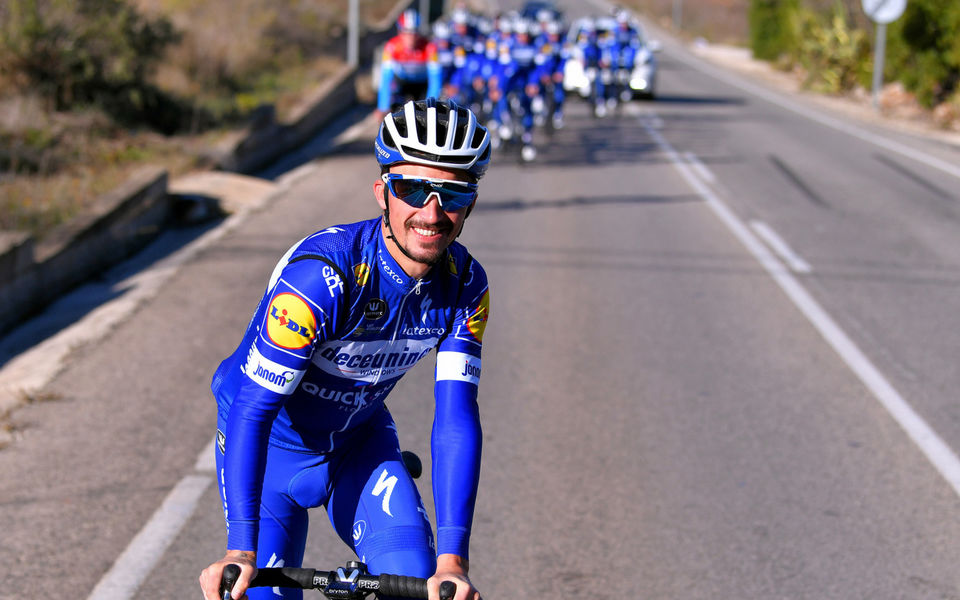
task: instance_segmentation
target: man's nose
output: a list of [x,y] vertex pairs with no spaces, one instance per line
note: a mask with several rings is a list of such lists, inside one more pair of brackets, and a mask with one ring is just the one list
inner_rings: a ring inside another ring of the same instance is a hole
[[435,219],[440,218],[444,211],[442,207],[439,194],[437,192],[433,192],[428,197],[424,205],[421,210],[425,216],[429,216],[435,218]]

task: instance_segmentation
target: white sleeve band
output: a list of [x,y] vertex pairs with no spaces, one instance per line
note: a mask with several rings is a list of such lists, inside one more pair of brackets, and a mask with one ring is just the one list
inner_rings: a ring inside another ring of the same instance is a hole
[[254,345],[251,345],[246,362],[242,370],[251,379],[262,387],[271,391],[286,395],[290,394],[296,389],[306,370],[294,370],[263,357]]
[[472,355],[458,352],[445,351],[437,353],[436,381],[462,381],[478,385],[481,372],[481,359]]

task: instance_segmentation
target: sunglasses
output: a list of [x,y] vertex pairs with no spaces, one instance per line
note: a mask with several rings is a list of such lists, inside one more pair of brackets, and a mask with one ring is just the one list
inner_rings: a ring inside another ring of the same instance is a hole
[[453,212],[467,207],[477,198],[478,184],[461,181],[423,177],[394,173],[384,173],[381,177],[391,194],[414,208],[422,208],[432,195],[436,194],[443,211]]

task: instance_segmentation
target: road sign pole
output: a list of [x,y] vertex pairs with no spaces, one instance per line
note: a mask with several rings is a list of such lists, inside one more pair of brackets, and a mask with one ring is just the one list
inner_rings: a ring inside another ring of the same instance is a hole
[[879,96],[883,81],[884,62],[885,58],[886,32],[886,24],[878,22],[877,26],[874,56],[874,64],[872,92],[872,102],[874,109],[879,109]]
[[348,43],[347,62],[349,66],[354,67],[358,66],[359,62],[359,12],[358,8],[359,0],[350,0],[348,10]]
[[420,0],[419,4],[420,8],[419,8],[421,23],[421,33],[424,35],[428,35],[430,31],[430,0]]

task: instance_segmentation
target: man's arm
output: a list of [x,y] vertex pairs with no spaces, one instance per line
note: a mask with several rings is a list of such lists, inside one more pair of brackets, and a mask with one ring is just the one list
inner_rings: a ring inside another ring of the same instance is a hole
[[288,398],[296,389],[310,363],[311,355],[317,343],[332,336],[341,311],[347,310],[341,290],[329,283],[334,276],[339,284],[345,284],[325,261],[290,259],[287,255],[277,267],[264,311],[256,313],[257,334],[247,349],[246,362],[237,368],[243,373],[242,382],[233,397],[225,431],[223,480],[228,530],[227,551],[224,558],[210,565],[201,575],[200,581],[205,597],[215,597],[225,564],[235,563],[241,566],[241,575],[234,589],[234,597],[241,597],[255,572],[260,504],[269,438],[274,420]]
[[434,495],[437,518],[437,573],[430,581],[431,600],[437,600],[436,591],[441,580],[450,580],[458,584],[456,600],[479,599],[479,593],[470,583],[468,576],[469,541],[480,475],[482,434],[477,398],[481,366],[481,346],[489,311],[489,295],[485,273],[478,263],[472,261],[466,273],[461,274],[466,279],[451,330],[438,347],[435,390],[436,408],[431,441]]

